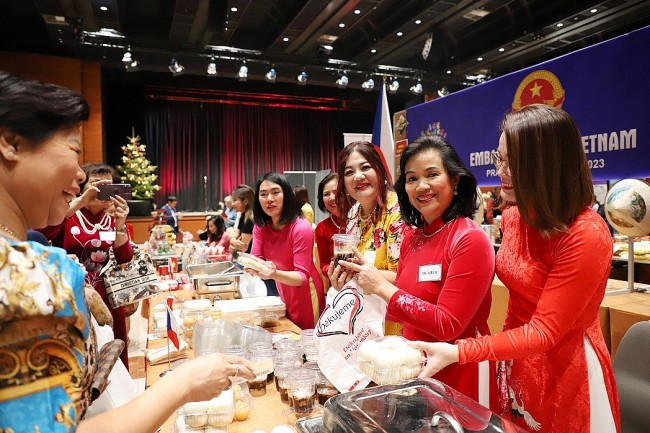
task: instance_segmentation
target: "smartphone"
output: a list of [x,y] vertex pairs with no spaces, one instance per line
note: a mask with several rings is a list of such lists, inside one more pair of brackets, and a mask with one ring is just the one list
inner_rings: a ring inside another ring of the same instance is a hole
[[98,186],[99,191],[97,195],[97,198],[104,201],[109,200],[111,196],[119,196],[129,201],[132,197],[132,188],[130,184],[105,184]]

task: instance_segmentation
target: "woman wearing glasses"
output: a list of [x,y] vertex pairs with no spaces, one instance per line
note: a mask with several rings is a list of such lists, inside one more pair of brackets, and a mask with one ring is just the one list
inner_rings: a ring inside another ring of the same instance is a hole
[[544,105],[532,105],[506,116],[502,125],[502,132],[494,159],[501,179],[501,196],[508,205],[502,216],[503,239],[496,260],[496,273],[509,290],[510,298],[504,332],[495,335],[460,340],[455,343],[413,343],[428,352],[428,362],[420,376],[428,376],[453,363],[464,364],[486,360],[500,360],[499,376],[503,414],[510,413],[516,422],[534,432],[620,432],[619,406],[611,362],[599,324],[599,306],[603,298],[611,264],[612,251],[610,234],[602,218],[590,208],[593,192],[591,176],[577,126],[565,111]]

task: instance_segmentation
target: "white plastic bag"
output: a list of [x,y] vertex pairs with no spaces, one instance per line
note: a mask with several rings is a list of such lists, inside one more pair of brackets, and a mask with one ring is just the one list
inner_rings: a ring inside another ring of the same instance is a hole
[[386,302],[376,295],[363,294],[354,279],[349,282],[339,291],[332,288],[328,291],[326,299],[326,306],[317,323],[314,331],[319,347],[318,364],[325,377],[341,392],[346,392],[364,388],[370,383],[371,379],[361,372],[358,366],[356,352],[362,342],[368,339],[376,339],[384,336],[384,322],[386,310]]
[[262,297],[267,295],[267,290],[266,286],[261,278],[245,273],[240,278],[240,283],[239,285],[242,298]]

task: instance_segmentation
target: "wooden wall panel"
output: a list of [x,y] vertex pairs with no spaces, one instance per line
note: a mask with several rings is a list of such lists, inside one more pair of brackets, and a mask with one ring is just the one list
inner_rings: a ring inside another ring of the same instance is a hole
[[83,152],[81,157],[82,161],[104,161],[103,154],[101,74],[99,64],[83,63],[77,59],[36,54],[9,52],[0,52],[0,70],[13,73],[25,78],[58,84],[69,88],[85,96],[91,108],[91,118],[84,124],[83,133]]

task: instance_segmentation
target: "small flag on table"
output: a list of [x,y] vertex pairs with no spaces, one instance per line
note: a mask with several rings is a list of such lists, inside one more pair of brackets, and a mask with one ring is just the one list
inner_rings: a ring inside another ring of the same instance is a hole
[[172,310],[173,302],[174,298],[172,296],[168,296],[166,302],[167,300],[167,335],[177,349],[179,349],[179,341],[178,337],[180,329],[178,323],[174,314]]

